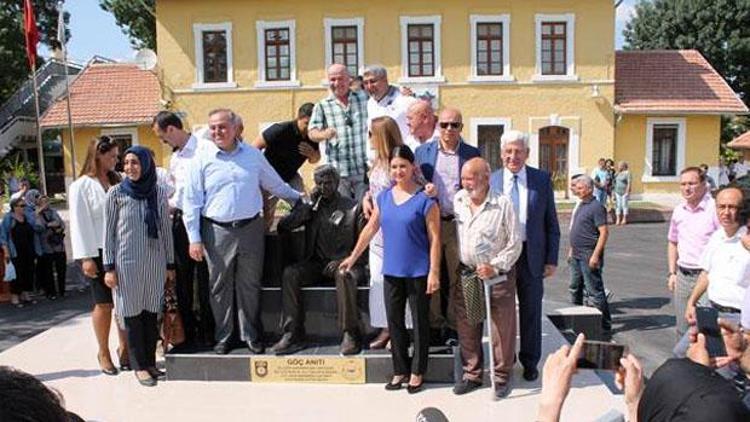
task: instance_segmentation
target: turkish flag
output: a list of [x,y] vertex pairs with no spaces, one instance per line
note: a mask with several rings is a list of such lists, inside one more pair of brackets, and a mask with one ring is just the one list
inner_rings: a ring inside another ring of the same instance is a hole
[[26,50],[29,64],[32,69],[35,69],[37,53],[37,45],[39,41],[39,36],[31,0],[24,0],[24,31],[26,46]]

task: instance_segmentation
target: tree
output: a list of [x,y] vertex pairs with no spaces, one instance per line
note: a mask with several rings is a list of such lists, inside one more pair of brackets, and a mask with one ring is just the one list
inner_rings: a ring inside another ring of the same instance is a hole
[[[0,104],[4,103],[31,74],[26,55],[23,27],[23,1],[2,1],[0,12]],[[58,19],[57,0],[34,0],[33,5],[40,36],[40,43],[51,47],[56,41]],[[44,62],[37,57],[37,67]],[[67,24],[69,18],[67,12],[64,17]]]
[[642,0],[635,6],[634,16],[626,25],[624,32],[626,49],[695,49],[700,51],[703,55],[741,97],[746,104],[750,104],[750,0]]
[[129,38],[132,46],[138,49],[145,48],[156,49],[156,35],[155,0],[100,0],[100,7],[105,10],[113,14],[118,25]]

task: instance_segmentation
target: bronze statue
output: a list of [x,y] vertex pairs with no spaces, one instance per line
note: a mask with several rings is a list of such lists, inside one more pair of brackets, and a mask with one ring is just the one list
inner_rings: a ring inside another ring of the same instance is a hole
[[304,313],[301,290],[305,286],[333,280],[336,286],[339,329],[343,332],[340,351],[344,355],[358,354],[361,350],[360,319],[357,303],[357,285],[366,278],[364,266],[359,263],[346,272],[338,269],[340,262],[349,255],[354,246],[363,223],[360,208],[355,200],[339,195],[338,188],[340,178],[336,168],[328,164],[315,169],[314,175],[315,187],[311,195],[311,204],[298,203],[277,225],[280,232],[293,230],[305,225],[305,251],[303,260],[284,269],[282,277],[282,306],[283,310],[282,337],[271,349],[277,355],[294,353],[304,348]]

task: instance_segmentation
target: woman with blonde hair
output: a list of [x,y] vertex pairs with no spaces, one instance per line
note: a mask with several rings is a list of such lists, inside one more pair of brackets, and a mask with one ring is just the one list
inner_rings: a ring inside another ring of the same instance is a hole
[[[90,282],[93,302],[92,321],[98,345],[97,359],[102,373],[115,376],[118,372],[111,359],[109,347],[109,335],[112,317],[113,303],[112,290],[104,284],[104,271],[102,263],[102,253],[104,244],[105,211],[106,195],[110,188],[120,182],[120,177],[115,171],[119,150],[118,145],[107,136],[102,136],[90,142],[84,164],[78,178],[69,187],[70,234],[73,258],[80,263],[82,272]],[[118,330],[120,345],[118,349],[120,370],[130,370],[125,332]]]

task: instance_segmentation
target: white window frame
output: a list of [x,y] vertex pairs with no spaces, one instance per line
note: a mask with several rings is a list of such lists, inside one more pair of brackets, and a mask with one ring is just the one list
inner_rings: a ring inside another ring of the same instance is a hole
[[100,131],[100,136],[116,136],[127,135],[131,136],[132,146],[140,145],[138,134],[138,127],[113,127],[111,128],[102,128]]
[[[644,171],[641,179],[643,183],[679,182],[680,178],[679,173],[685,166],[686,140],[686,131],[687,127],[685,118],[647,118],[646,151]],[[653,134],[654,126],[664,124],[676,125],[678,129],[675,174],[674,176],[653,176],[652,173],[653,166],[652,162],[653,150]]]
[[[254,85],[257,88],[288,88],[299,87],[301,84],[297,78],[296,65],[296,20],[285,20],[283,21],[256,21],[257,56],[258,64],[258,79]],[[290,80],[286,81],[266,81],[265,62],[266,58],[265,51],[265,30],[270,29],[277,29],[280,28],[289,28],[290,68]]]
[[[536,67],[535,74],[532,79],[538,82],[553,81],[551,82],[564,81],[576,81],[580,78],[576,75],[575,62],[575,14],[571,13],[565,14],[535,14],[535,38],[536,60]],[[566,75],[542,75],[542,56],[541,52],[542,38],[542,23],[548,22],[566,22]]]
[[[430,16],[400,16],[401,44],[401,76],[398,83],[441,83],[446,81],[442,73],[441,54],[441,15],[432,15]],[[410,77],[408,66],[408,24],[433,24],[434,38],[433,48],[434,56],[434,76],[428,77]]]
[[492,125],[503,125],[505,134],[512,129],[512,119],[507,117],[480,117],[478,118],[470,118],[470,135],[469,144],[478,148],[478,132],[479,126]]
[[[511,73],[510,62],[510,14],[502,14],[500,15],[470,15],[470,21],[471,73],[468,78],[468,82],[509,82],[515,80]],[[503,75],[483,75],[481,76],[477,74],[477,27],[479,23],[498,23],[502,24]]]
[[[203,90],[237,88],[237,86],[234,80],[233,67],[232,28],[232,22],[222,22],[209,24],[199,23],[193,24],[193,29],[195,52],[196,74],[196,78],[195,82],[192,86],[193,89]],[[227,82],[212,82],[208,83],[204,81],[203,39],[202,34],[206,31],[224,31],[226,35],[227,73]]]
[[365,68],[364,59],[364,18],[360,17],[356,17],[352,18],[341,19],[335,18],[324,18],[324,29],[325,67],[326,69],[333,64],[332,37],[332,28],[339,26],[356,26],[357,30],[357,50],[358,74],[362,74]]

